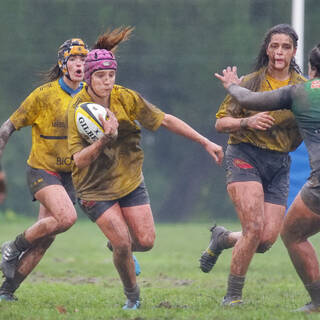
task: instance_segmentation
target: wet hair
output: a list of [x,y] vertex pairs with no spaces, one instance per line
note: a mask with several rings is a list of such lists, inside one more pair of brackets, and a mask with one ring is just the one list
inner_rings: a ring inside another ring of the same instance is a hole
[[51,67],[48,71],[42,72],[40,74],[41,78],[43,82],[49,82],[54,81],[58,79],[63,76],[63,73],[58,64],[57,62],[57,64]]
[[[270,29],[266,33],[256,60],[256,65],[255,63],[254,71],[258,71],[260,68],[268,66],[269,58],[267,54],[266,51],[271,40],[271,37],[275,34],[286,34],[292,39],[294,48],[297,48],[298,42],[298,36],[294,29],[289,25],[287,24],[280,24],[275,26]],[[295,61],[294,57],[293,57],[290,63],[290,67],[291,71],[292,69],[299,73],[301,73],[301,69],[300,68]]]
[[312,70],[316,70],[316,77],[320,77],[320,42],[318,45],[313,48],[310,52],[309,57],[309,62]]
[[93,49],[105,49],[114,53],[120,43],[125,41],[129,39],[129,37],[134,29],[134,27],[126,26],[128,27],[120,27],[115,29],[111,31],[109,29],[103,34],[99,36],[92,48]]
[[[294,29],[290,25],[286,24],[279,24],[269,29],[266,33],[254,66],[253,71],[258,73],[256,75],[244,83],[244,87],[248,88],[250,90],[254,91],[258,91],[265,76],[264,72],[257,72],[264,68],[267,68],[269,62],[269,58],[266,52],[272,36],[275,34],[286,34],[292,39],[294,48],[297,48],[298,42],[298,36]],[[300,68],[295,61],[294,56],[291,60],[289,70],[294,71],[300,74],[302,73]]]

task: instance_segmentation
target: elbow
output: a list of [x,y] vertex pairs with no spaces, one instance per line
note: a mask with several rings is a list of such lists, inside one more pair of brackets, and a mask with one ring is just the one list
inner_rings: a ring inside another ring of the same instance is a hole
[[223,127],[222,129],[221,121],[218,120],[220,119],[218,119],[215,124],[215,127],[216,131],[220,133],[223,132]]

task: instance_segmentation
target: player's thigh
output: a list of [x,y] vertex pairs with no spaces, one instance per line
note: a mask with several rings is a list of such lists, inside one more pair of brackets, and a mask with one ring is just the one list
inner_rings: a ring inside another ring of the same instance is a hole
[[65,189],[62,185],[48,185],[35,193],[35,197],[41,204],[39,213],[39,217],[53,216],[59,220],[65,220],[67,219],[72,220],[76,220],[77,216],[76,211],[72,202],[68,194]]
[[246,225],[250,224],[260,224],[263,222],[264,200],[264,194],[263,189],[261,183],[254,181],[247,181],[245,182],[233,182],[228,184],[227,189],[230,197],[235,206],[236,211],[243,228],[244,233]]
[[122,210],[131,234],[133,240],[137,241],[140,245],[148,247],[152,246],[155,239],[155,230],[154,221],[150,204],[145,204],[143,205],[134,206],[128,207],[123,207]]
[[289,241],[303,241],[320,231],[320,215],[314,212],[308,208],[302,199],[300,193],[299,193],[290,207],[285,217],[282,228],[281,233],[282,238],[285,242]]
[[103,233],[110,241],[113,247],[113,248],[122,247],[131,247],[131,240],[130,233],[128,228],[127,223],[123,215],[122,210],[118,202],[117,202],[101,214],[95,221],[98,226]]

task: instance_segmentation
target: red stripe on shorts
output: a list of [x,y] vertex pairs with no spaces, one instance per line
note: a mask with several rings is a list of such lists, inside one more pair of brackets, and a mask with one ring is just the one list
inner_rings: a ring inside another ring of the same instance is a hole
[[252,169],[253,167],[252,165],[240,159],[234,159],[233,161],[233,165],[236,167],[243,169]]

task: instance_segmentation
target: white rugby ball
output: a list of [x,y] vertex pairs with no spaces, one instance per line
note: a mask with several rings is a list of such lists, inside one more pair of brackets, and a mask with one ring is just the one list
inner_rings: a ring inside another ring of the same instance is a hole
[[105,120],[107,117],[107,113],[106,109],[102,106],[98,104],[90,102],[84,102],[86,103],[81,103],[76,107],[75,114],[75,120],[78,131],[83,138],[90,144],[99,139],[104,134],[104,130],[99,118],[100,114]]

